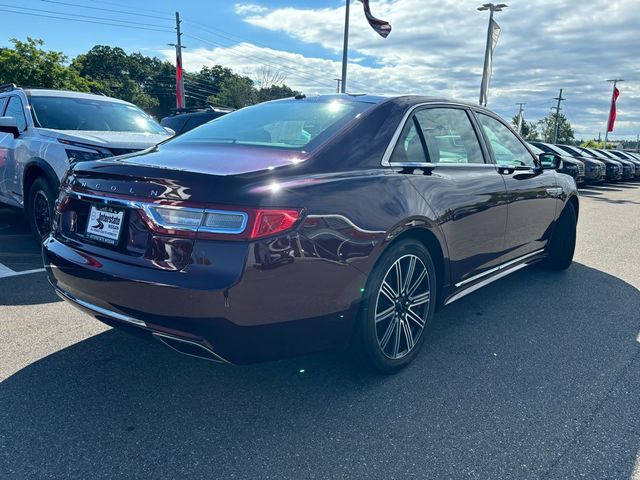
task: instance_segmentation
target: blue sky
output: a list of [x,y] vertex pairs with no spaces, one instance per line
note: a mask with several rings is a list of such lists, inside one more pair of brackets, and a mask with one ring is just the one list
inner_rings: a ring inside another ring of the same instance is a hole
[[[251,0],[246,2],[190,0],[182,3],[142,0],[106,2],[98,0],[23,0],[14,7],[0,1],[0,11],[4,20],[2,44],[8,46],[10,37],[24,38],[28,35],[45,40],[47,48],[63,51],[72,57],[98,44],[107,44],[172,60],[173,16],[177,4],[184,21],[185,67],[195,71],[203,65],[218,63],[252,76],[261,65],[286,76],[286,83],[308,94],[331,92],[335,87],[334,78],[339,77],[344,0]],[[488,106],[507,118],[515,115],[517,102],[526,102],[525,117],[533,121],[547,115],[560,87],[564,88],[564,110],[580,138],[590,138],[604,132],[611,90],[606,78],[625,77],[618,105],[619,120],[612,138],[635,139],[640,130],[640,75],[638,66],[640,11],[635,0],[513,0],[496,18],[503,30],[495,53],[492,85]],[[378,37],[366,24],[360,4],[352,4],[349,91],[391,94],[416,93],[477,101],[488,14],[475,11],[482,2],[466,0],[371,0],[373,14],[390,22],[394,29],[387,40]],[[80,22],[32,15],[85,15]],[[88,22],[128,21],[130,28]]]

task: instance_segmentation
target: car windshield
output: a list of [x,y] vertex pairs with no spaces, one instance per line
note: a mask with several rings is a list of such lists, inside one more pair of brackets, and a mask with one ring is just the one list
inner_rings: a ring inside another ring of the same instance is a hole
[[300,100],[271,102],[244,108],[221,117],[188,132],[166,144],[171,145],[190,143],[216,143],[250,145],[283,149],[301,150],[314,148],[361,113],[373,105],[368,103],[339,101],[323,102]]
[[61,130],[101,131],[145,133],[156,134],[166,134],[165,130],[151,117],[137,107],[128,104],[98,99],[31,95],[30,102],[35,124],[40,127]]
[[557,147],[573,155],[583,156],[584,155],[583,152],[569,146],[561,145],[560,145]]

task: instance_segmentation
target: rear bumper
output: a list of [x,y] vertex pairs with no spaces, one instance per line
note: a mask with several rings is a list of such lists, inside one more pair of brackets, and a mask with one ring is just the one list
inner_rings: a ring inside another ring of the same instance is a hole
[[194,255],[199,255],[200,264],[191,264],[183,271],[166,271],[122,263],[88,254],[50,237],[43,244],[44,262],[50,282],[61,297],[95,318],[113,326],[132,329],[149,334],[159,334],[200,345],[225,361],[236,364],[243,364],[312,352],[346,345],[350,338],[366,276],[348,264],[330,261],[320,258],[295,258],[267,266],[258,262],[263,244],[237,244],[226,249],[226,245],[217,245],[216,251],[223,250],[219,259],[207,253],[212,242],[204,242],[194,248]]

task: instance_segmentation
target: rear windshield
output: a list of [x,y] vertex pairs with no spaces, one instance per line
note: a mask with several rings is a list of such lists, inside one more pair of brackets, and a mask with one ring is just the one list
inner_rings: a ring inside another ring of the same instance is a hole
[[39,127],[62,130],[100,131],[166,134],[166,132],[154,119],[138,108],[132,105],[107,101],[82,98],[31,95],[30,102],[35,124]]
[[296,101],[270,102],[244,108],[223,116],[171,140],[168,144],[197,143],[216,143],[249,145],[296,150],[313,149],[372,105],[367,103],[338,101],[322,102],[295,100]]

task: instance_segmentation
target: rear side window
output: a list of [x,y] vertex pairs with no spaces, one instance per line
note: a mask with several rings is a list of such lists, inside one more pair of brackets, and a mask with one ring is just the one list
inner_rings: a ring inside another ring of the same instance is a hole
[[26,119],[22,102],[19,98],[15,96],[11,96],[7,105],[4,116],[11,117],[16,119],[19,131],[24,131],[27,127]]
[[492,117],[481,113],[477,113],[478,119],[483,128],[492,148],[497,163],[503,165],[526,166],[531,167],[535,166],[534,158],[527,148],[511,130],[499,121]]
[[7,97],[1,97],[0,100],[0,113],[3,117],[4,115],[4,109],[6,105],[7,99]]
[[395,148],[390,163],[423,162],[445,164],[484,164],[484,157],[477,136],[465,110],[452,108],[427,108],[417,112],[406,125]]
[[241,109],[216,119],[194,130],[189,131],[167,143],[175,145],[183,143],[218,143],[262,146],[283,149],[300,150],[314,147],[354,119],[359,114],[372,107],[372,104],[361,102],[349,102],[343,101],[319,102],[303,100],[269,102]]

